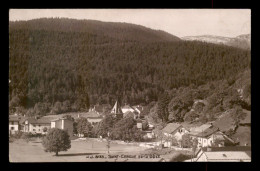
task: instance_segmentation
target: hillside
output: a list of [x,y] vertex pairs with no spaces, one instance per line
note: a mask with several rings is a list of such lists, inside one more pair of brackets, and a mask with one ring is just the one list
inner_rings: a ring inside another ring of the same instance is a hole
[[[163,31],[159,30],[153,30],[149,28],[139,25],[124,23],[104,22],[93,20],[78,20],[61,18],[56,18],[50,19],[45,18],[41,19],[37,19],[31,20],[29,22],[25,21],[9,22],[9,28],[11,32],[14,29],[24,30],[24,29],[56,32],[75,33],[82,33],[94,36],[101,36],[107,38],[111,38],[116,40],[125,41],[143,41],[147,42],[168,41],[180,41],[181,39],[177,37]],[[105,39],[102,43],[106,43]]]
[[190,36],[182,37],[182,40],[193,41],[199,41],[211,43],[218,44],[222,44],[230,46],[239,48],[246,49],[250,50],[251,48],[251,35],[249,34],[243,34],[245,35],[240,35],[236,37],[225,37],[210,35],[194,36]]
[[197,87],[213,81],[224,80],[233,80],[237,75],[250,67],[251,56],[249,51],[220,45],[216,45],[202,42],[182,41],[178,38],[162,31],[158,31],[136,25],[123,23],[113,23],[84,20],[60,19],[39,19],[27,21],[10,22],[9,33],[9,43],[10,47],[9,54],[9,76],[10,112],[17,110],[30,114],[37,114],[44,115],[52,110],[57,113],[85,110],[92,104],[113,104],[117,97],[121,103],[140,104],[148,104],[153,101],[157,101],[160,94],[164,91],[193,85]]

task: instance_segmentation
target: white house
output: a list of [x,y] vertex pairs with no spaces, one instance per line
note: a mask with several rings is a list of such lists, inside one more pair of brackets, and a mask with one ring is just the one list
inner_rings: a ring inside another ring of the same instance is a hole
[[205,124],[199,127],[195,128],[194,128],[190,130],[189,134],[192,139],[197,138],[198,140],[198,147],[209,147],[214,145],[217,141],[218,139],[218,144],[219,146],[223,146],[226,144],[234,144],[235,142],[231,139],[229,138],[221,132],[220,133],[219,129],[211,124]]
[[21,131],[26,132],[42,134],[46,134],[48,129],[51,127],[51,122],[50,120],[52,119],[45,117],[47,118],[41,118],[36,117],[32,118],[28,118],[26,119],[22,122],[23,126],[23,130]]
[[66,118],[57,118],[59,119],[55,119],[51,121],[51,128],[58,128],[63,130],[67,130],[69,135],[70,135],[71,138],[73,135],[73,121]]
[[123,113],[129,112],[133,112],[136,110],[134,108],[129,105],[126,105],[121,108],[121,109]]
[[[178,143],[181,139],[182,141],[182,136],[186,133],[188,133],[188,130],[186,129],[181,125],[177,123],[169,123],[167,126],[162,129],[163,134],[170,139],[171,138],[175,138],[177,141]],[[165,146],[171,146],[173,145],[171,141],[167,141],[165,144]]]
[[20,120],[18,116],[14,115],[13,116],[9,116],[9,134],[13,134],[17,131],[19,131],[20,125],[19,124],[19,120]]
[[139,105],[131,107],[139,114],[142,112],[143,108],[142,106]]
[[88,122],[89,122],[93,125],[94,125],[102,121],[103,117],[87,117]]

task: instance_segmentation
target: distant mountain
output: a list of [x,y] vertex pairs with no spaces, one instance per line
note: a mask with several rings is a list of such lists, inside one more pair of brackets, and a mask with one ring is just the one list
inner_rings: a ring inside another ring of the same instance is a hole
[[251,35],[249,34],[244,34],[236,37],[230,38],[232,37],[226,37],[210,35],[194,36],[190,36],[182,37],[182,40],[193,41],[200,41],[217,44],[221,44],[230,46],[245,49],[251,49]]

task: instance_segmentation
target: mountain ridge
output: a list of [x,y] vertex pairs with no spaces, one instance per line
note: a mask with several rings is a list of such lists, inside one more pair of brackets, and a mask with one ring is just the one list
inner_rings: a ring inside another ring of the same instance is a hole
[[234,47],[239,48],[250,50],[251,48],[251,34],[242,34],[235,37],[226,37],[222,36],[208,35],[190,36],[181,37],[182,40],[191,41],[199,41],[211,43],[217,44],[221,44]]
[[[26,21],[9,21],[9,29],[14,29],[12,28],[21,29],[43,30],[50,31],[79,32],[87,32],[93,34],[98,34],[111,37],[117,39],[135,41],[178,41],[182,40],[178,37],[162,30],[157,30],[153,29],[140,25],[128,23],[120,22],[107,22],[95,20],[82,20],[63,18],[43,18],[39,19],[35,19]],[[131,35],[135,34],[135,36]]]

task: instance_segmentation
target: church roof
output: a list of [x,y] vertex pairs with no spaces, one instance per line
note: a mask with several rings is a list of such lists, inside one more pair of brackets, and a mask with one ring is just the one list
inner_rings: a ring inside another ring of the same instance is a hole
[[116,101],[114,106],[113,107],[111,111],[111,113],[118,114],[122,114],[123,113],[119,104],[118,101]]

